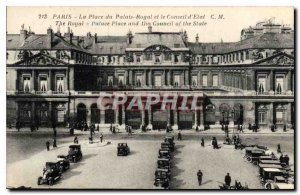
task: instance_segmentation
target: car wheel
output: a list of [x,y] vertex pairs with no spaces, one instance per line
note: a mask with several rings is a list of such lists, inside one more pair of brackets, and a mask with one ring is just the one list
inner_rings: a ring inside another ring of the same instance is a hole
[[37,184],[40,185],[41,185],[41,183],[42,177],[38,177],[38,181]]
[[54,183],[54,179],[53,178],[49,178],[49,184],[51,187]]

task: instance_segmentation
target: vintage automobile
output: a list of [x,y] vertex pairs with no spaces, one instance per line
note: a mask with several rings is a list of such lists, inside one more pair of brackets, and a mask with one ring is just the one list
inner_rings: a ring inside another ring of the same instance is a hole
[[168,180],[169,182],[170,178],[170,170],[164,169],[156,169],[155,174],[155,180],[154,185],[156,186],[160,183],[166,181],[164,180]]
[[294,189],[294,183],[288,180],[288,178],[281,176],[275,176],[274,179],[274,181],[267,181],[264,186],[266,190],[267,189]]
[[157,168],[167,169],[171,170],[170,169],[171,166],[170,159],[163,158],[159,158],[157,161]]
[[164,141],[165,142],[167,142],[171,144],[175,145],[174,140],[174,136],[165,136]]
[[274,178],[277,176],[283,176],[285,175],[285,171],[278,168],[262,168],[262,172],[261,176],[262,178],[262,182],[265,183],[270,181],[274,181]]
[[282,166],[277,164],[260,164],[258,165],[259,169],[260,176],[262,176],[263,170],[263,168],[273,168],[282,169]]
[[170,142],[162,142],[161,144],[161,148],[164,149],[169,149],[172,153],[174,150],[174,145],[169,143]]
[[278,160],[259,160],[259,164],[271,164],[282,165],[282,163]]
[[130,153],[130,149],[128,145],[126,144],[128,143],[118,143],[117,152],[117,156],[126,156]]
[[170,150],[166,149],[159,149],[158,155],[159,153],[158,158],[160,158],[164,157],[170,159],[171,157]]
[[252,147],[246,147],[245,150],[245,156],[249,162],[251,162],[256,165],[258,164],[259,158],[260,156],[264,156],[265,154],[265,150],[260,148],[256,146]]
[[161,179],[154,182],[154,184],[155,188],[160,189],[169,189],[170,185],[169,187],[169,179],[165,178],[167,179]]
[[69,161],[75,163],[81,160],[82,158],[81,145],[70,145],[69,148],[68,156],[67,157]]
[[37,184],[40,185],[44,184],[53,185],[54,183],[55,182],[61,178],[60,164],[57,162],[46,162],[43,172],[43,176],[38,177],[38,179]]
[[57,162],[59,163],[61,172],[64,172],[70,168],[70,162],[68,158],[68,156],[62,155],[58,155],[57,158]]

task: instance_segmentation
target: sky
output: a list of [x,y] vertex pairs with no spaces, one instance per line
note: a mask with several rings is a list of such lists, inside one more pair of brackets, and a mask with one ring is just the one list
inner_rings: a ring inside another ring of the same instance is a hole
[[[65,22],[65,26],[60,25],[60,31],[63,33],[67,31],[69,22],[74,23],[79,23],[77,27],[73,25],[70,27],[75,35],[85,35],[89,32],[99,35],[114,35],[125,36],[130,29],[133,33],[140,32],[148,32],[148,24],[142,25],[143,22],[152,24],[152,31],[174,32],[178,32],[183,29],[186,30],[190,41],[195,41],[196,34],[199,34],[199,42],[219,42],[222,40],[225,42],[234,42],[240,40],[240,33],[242,29],[254,25],[258,22],[275,17],[275,22],[281,24],[287,24],[293,27],[294,23],[294,7],[7,7],[7,33],[12,34],[18,34],[23,24],[26,30],[30,29],[37,34],[46,34],[46,31],[49,26],[56,32],[59,25],[57,21]],[[153,21],[167,23],[174,22],[168,26],[157,26],[153,25]],[[117,26],[104,26],[106,22],[114,23],[121,23]],[[138,22],[138,26],[128,26],[128,22]],[[138,19],[123,19],[132,16],[142,16]],[[191,26],[183,26],[183,22],[190,22]],[[106,19],[106,15],[111,15],[113,19]],[[79,19],[80,15],[88,17],[85,19]],[[97,26],[92,25],[93,22],[102,24]],[[222,15],[221,19],[211,19],[219,17],[217,16]],[[198,22],[199,25],[193,26],[194,22]],[[164,15],[167,19],[163,19],[160,15]],[[80,26],[80,21],[83,21],[83,25]],[[169,19],[178,17],[180,19]],[[158,20],[154,17],[158,15]],[[192,19],[188,18],[192,14]],[[67,17],[67,19],[62,19],[62,17]],[[147,19],[142,20],[143,16]],[[126,26],[120,25],[126,23]],[[207,25],[200,25],[204,23]],[[99,18],[93,18],[94,16]]]

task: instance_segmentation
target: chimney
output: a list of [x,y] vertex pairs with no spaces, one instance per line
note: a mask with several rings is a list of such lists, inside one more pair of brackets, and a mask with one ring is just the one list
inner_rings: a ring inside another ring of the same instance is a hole
[[97,42],[97,33],[95,33],[94,38],[96,44]]
[[188,38],[186,30],[185,29],[183,36],[184,42],[187,42],[188,40]]
[[195,39],[197,44],[198,42],[199,44],[199,37],[197,33]]
[[151,33],[152,33],[152,26],[148,26],[148,32]]
[[21,27],[20,34],[20,45],[23,45],[26,39],[28,34],[27,30],[24,29],[24,23]]
[[71,44],[72,44],[73,34],[73,33],[70,29],[70,27],[68,27],[68,32],[64,34],[66,41],[67,41]]
[[127,44],[131,44],[132,42],[132,40],[133,36],[131,31],[129,30],[127,34]]
[[60,27],[59,25],[57,28],[57,33],[56,34],[57,36],[61,36]]
[[53,30],[52,32],[51,25],[47,30],[47,41],[46,45],[47,43],[47,48],[51,48],[52,44],[53,34]]

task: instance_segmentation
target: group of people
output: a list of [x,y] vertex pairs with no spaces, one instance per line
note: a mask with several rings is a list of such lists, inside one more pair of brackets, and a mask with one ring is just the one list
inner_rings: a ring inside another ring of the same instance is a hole
[[[53,149],[57,148],[56,138],[53,138]],[[48,141],[50,140],[46,141],[46,146],[48,152],[50,149],[50,141]]]
[[250,122],[248,125],[248,129],[253,131],[254,132],[258,132],[259,126],[256,124],[252,124],[252,126]]
[[128,134],[128,135],[132,135],[132,126],[127,125],[126,124],[125,129]]

